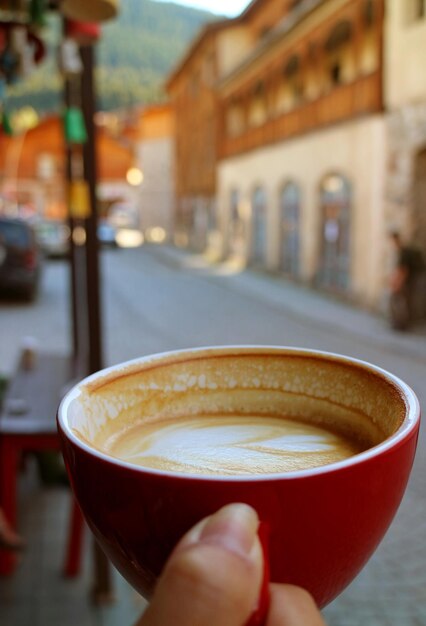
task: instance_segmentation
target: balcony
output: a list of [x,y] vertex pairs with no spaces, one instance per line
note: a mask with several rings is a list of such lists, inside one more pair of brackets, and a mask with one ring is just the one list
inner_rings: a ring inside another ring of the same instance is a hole
[[338,86],[328,93],[311,102],[306,102],[291,111],[276,117],[271,117],[261,126],[249,129],[237,137],[227,137],[223,135],[220,141],[220,159],[226,158],[255,149],[259,147],[272,144],[322,128],[332,124],[353,119],[366,114],[378,112],[382,110],[381,79],[379,71],[362,77],[349,84]]

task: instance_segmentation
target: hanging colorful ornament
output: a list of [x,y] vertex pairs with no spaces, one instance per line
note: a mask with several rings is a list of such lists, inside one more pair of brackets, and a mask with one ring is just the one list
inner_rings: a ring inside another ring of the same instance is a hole
[[79,219],[87,219],[91,213],[90,193],[88,184],[84,179],[79,179],[70,182],[68,190],[68,199],[70,215],[72,218]]
[[69,144],[75,144],[79,145],[86,143],[88,138],[83,114],[80,108],[76,107],[70,107],[65,111],[64,118],[64,130],[66,142]]
[[81,46],[92,45],[101,37],[101,29],[98,23],[83,22],[72,20],[66,20],[66,33],[68,37],[73,39]]
[[9,36],[6,46],[3,50],[0,55],[0,72],[4,77],[7,83],[11,84],[15,83],[18,77],[19,73],[19,65],[20,61],[19,56],[15,51],[12,46],[10,37]]
[[30,0],[29,13],[30,19],[30,23],[34,26],[40,27],[44,27],[47,22],[46,15],[47,9],[47,5],[46,0]]
[[2,127],[3,131],[6,135],[11,136],[13,135],[13,130],[9,115],[8,115],[6,111],[2,111]]
[[83,71],[83,65],[78,44],[74,39],[66,38],[61,43],[59,49],[59,61],[58,59],[59,68],[63,75],[67,76],[80,75]]
[[16,71],[17,77],[22,78],[30,74],[34,68],[33,51],[32,45],[29,43],[28,36],[28,31],[26,26],[18,25],[14,25],[10,28],[9,35],[10,45],[13,52],[18,60],[18,66]]

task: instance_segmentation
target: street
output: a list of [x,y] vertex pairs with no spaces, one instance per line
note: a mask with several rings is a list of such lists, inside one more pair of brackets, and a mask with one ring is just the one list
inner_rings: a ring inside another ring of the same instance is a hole
[[[286,282],[282,279],[249,272],[238,274],[232,266],[211,267],[200,258],[157,247],[102,252],[104,353],[105,366],[146,354],[194,346],[234,344],[275,344],[319,349],[353,356],[373,363],[391,371],[413,387],[422,405],[426,405],[426,336],[421,330],[415,335],[396,335],[386,328],[386,321]],[[412,477],[400,510],[386,537],[372,559],[354,582],[324,613],[329,626],[426,626],[426,443],[423,429]],[[67,351],[70,344],[67,264],[63,261],[46,263],[40,297],[32,306],[7,299],[0,301],[0,325],[2,333],[0,348],[0,374],[11,374],[23,336],[33,335],[43,349]]]

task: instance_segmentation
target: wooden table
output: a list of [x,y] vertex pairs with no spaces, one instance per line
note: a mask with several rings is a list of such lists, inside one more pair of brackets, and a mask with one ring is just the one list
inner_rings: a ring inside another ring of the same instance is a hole
[[[19,464],[22,453],[28,451],[60,450],[60,446],[56,425],[56,413],[61,398],[72,377],[71,361],[68,356],[42,353],[34,354],[34,363],[30,369],[25,369],[26,359],[23,354],[17,372],[11,381],[5,396],[3,410],[0,416],[0,505],[3,509],[6,517],[13,527],[17,527],[17,481]],[[65,576],[75,576],[79,573],[82,537],[84,522],[80,511],[73,498],[70,530],[68,536],[68,544],[64,567]],[[11,552],[0,551],[0,575],[9,575],[14,571],[15,559]]]

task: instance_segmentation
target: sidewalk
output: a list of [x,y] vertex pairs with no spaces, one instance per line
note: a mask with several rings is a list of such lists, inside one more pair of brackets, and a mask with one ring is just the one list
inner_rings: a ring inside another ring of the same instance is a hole
[[293,283],[281,276],[264,273],[250,269],[239,268],[235,262],[213,263],[206,256],[167,246],[156,248],[159,257],[166,262],[205,276],[210,280],[220,281],[221,285],[233,290],[267,302],[272,306],[282,309],[288,315],[292,315],[298,319],[304,319],[327,328],[345,332],[357,337],[362,341],[375,344],[388,351],[392,351],[426,363],[426,325],[420,326],[409,332],[396,332],[387,325],[387,321],[381,316],[336,300],[332,297]]

